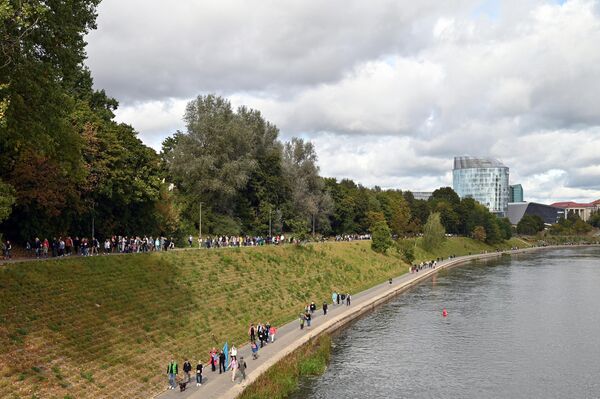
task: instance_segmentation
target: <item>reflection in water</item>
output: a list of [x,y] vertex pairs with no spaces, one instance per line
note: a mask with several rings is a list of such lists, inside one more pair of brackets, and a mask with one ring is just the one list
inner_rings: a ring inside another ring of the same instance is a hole
[[[331,365],[323,376],[302,381],[300,389],[293,398],[551,398],[583,398],[600,397],[600,266],[600,248],[554,250],[520,255],[484,262],[476,262],[441,273],[429,282],[421,284],[351,325],[334,338],[334,348]],[[442,317],[442,308],[448,309],[448,317]]]

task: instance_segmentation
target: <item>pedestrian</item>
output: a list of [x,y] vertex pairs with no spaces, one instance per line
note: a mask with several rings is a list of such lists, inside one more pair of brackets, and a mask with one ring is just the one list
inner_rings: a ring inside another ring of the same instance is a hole
[[175,389],[177,385],[176,384],[176,377],[178,373],[178,367],[177,363],[173,360],[172,359],[167,368],[167,372],[169,379],[169,389]]
[[274,341],[276,332],[276,328],[273,326],[271,326],[269,332],[270,338],[272,344]]
[[196,386],[201,386],[202,384],[202,378],[203,366],[200,360],[198,360],[198,363],[196,367]]
[[254,323],[251,323],[249,329],[248,333],[250,338],[250,342],[255,342],[256,340],[256,330],[254,326]]
[[324,301],[322,307],[323,311],[323,315],[327,315],[328,306],[327,302]]
[[191,374],[192,366],[190,362],[186,359],[183,365],[183,370],[186,377],[186,381],[188,384],[191,380]]
[[340,294],[338,293],[337,292],[336,297],[337,305],[341,304],[340,303]]
[[332,304],[336,305],[335,304],[337,300],[337,293],[334,291],[332,294]]
[[189,247],[191,248],[193,244],[193,239],[192,235],[189,235],[188,239]]
[[305,318],[304,314],[300,313],[299,317],[300,325],[300,329],[303,330],[304,326]]
[[225,353],[221,350],[219,353],[219,374],[223,373],[221,372],[226,372],[226,366],[225,361],[226,363],[226,357]]
[[316,305],[313,300],[313,303],[312,301],[309,307],[311,315],[312,314],[316,311]]
[[310,312],[307,311],[305,314],[306,324],[307,322],[307,328],[310,328],[311,326],[311,316]]
[[270,322],[267,322],[265,326],[265,343],[267,344],[269,341],[269,339],[271,331],[271,326]]
[[213,346],[213,348],[209,354],[210,358],[211,371],[214,372],[216,371],[216,366],[218,361],[218,357],[216,349]]
[[251,348],[253,359],[257,359],[258,357],[258,346],[254,340],[252,343],[251,341]]
[[233,343],[232,346],[230,350],[230,356],[234,359],[238,358],[237,357],[237,349]]
[[347,293],[346,296],[346,305],[349,306],[351,305],[351,297],[349,293]]
[[238,369],[238,363],[236,359],[232,359],[229,365],[229,368],[232,372],[232,382],[234,382],[235,381],[236,373]]
[[244,356],[240,356],[238,367],[240,371],[242,377],[242,381],[244,381],[246,379],[246,375],[245,371],[247,367],[246,363],[243,357]]

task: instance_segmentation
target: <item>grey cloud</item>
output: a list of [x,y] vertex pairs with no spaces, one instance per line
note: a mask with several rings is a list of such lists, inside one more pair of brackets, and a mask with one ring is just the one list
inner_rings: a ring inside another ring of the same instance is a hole
[[440,3],[434,0],[425,0],[408,4],[391,0],[361,1],[357,0],[313,1],[296,0],[283,2],[274,0],[258,2],[222,0],[202,1],[180,0],[173,2],[154,0],[104,0],[99,9],[98,29],[89,35],[88,62],[94,74],[97,86],[109,89],[111,94],[126,102],[171,97],[192,97],[200,92],[213,91],[228,94],[241,91],[288,90],[292,88],[335,81],[361,61],[374,59],[390,53],[409,52],[431,40],[427,35],[417,34],[439,15],[452,10],[469,10],[476,0],[457,0]]
[[89,62],[98,85],[125,102],[118,116],[138,128],[145,141],[154,144],[181,125],[182,103],[200,93],[212,91],[229,96],[235,105],[244,104],[258,109],[281,129],[283,137],[301,135],[315,140],[323,175],[353,178],[365,184],[406,189],[431,189],[451,182],[451,160],[454,155],[465,154],[498,157],[511,168],[511,177],[524,184],[527,197],[544,200],[589,199],[599,195],[597,167],[600,163],[600,115],[597,111],[597,95],[600,91],[600,1],[570,0],[561,5],[549,0],[525,0],[500,2],[498,15],[473,16],[471,12],[478,1],[437,2],[433,0],[405,3],[384,0],[366,3],[357,1],[311,2],[299,1],[254,3],[225,1],[167,3],[105,0],[100,10],[99,31],[90,35]]

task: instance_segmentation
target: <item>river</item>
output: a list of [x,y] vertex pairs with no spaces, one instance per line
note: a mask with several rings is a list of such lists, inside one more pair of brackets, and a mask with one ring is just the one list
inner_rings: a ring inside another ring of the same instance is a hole
[[[503,257],[499,259],[473,262],[445,271],[402,294],[368,315],[356,321],[334,336],[331,364],[323,376],[302,380],[294,399],[318,398],[600,398],[600,249],[591,247],[540,251]],[[442,317],[442,309],[447,308],[448,316]]]

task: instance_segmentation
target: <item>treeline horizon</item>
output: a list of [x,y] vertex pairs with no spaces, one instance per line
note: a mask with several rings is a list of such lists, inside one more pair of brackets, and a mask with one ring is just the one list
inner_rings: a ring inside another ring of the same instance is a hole
[[331,235],[367,233],[375,222],[385,221],[394,235],[412,235],[420,232],[430,213],[437,212],[447,233],[472,235],[476,226],[484,228],[484,241],[495,242],[509,235],[510,227],[472,200],[459,198],[449,187],[437,189],[429,201],[415,200],[409,191],[368,188],[347,179],[326,178],[319,175],[316,152],[312,143],[296,138],[284,143],[279,138],[279,129],[257,111],[243,106],[234,110],[227,99],[212,94],[199,96],[187,105],[184,119],[186,130],[176,132],[165,140],[159,153],[144,144],[130,125],[114,121],[119,101],[94,88],[92,76],[85,64],[85,34],[95,28],[97,0],[82,0],[75,5],[37,0],[25,3],[10,3],[0,11],[1,36],[0,83],[0,232],[8,239],[20,241],[61,236],[92,236],[92,222],[95,236],[101,238],[116,235],[163,235],[180,239],[191,234],[197,236],[202,212],[202,235],[268,235],[270,225],[273,233],[290,233],[303,237],[308,234]]

